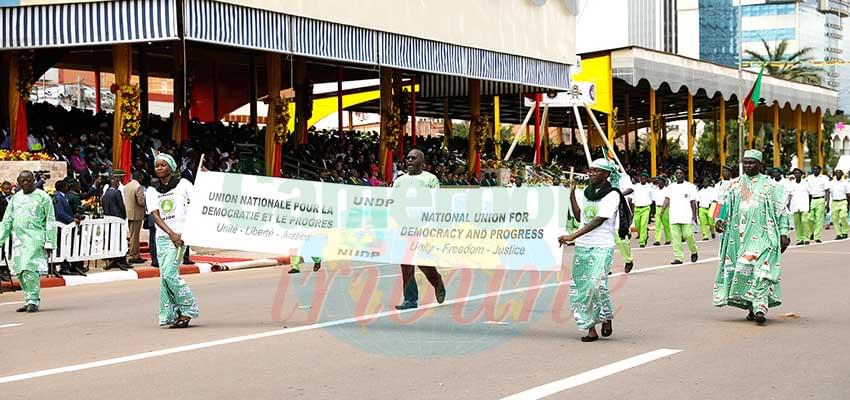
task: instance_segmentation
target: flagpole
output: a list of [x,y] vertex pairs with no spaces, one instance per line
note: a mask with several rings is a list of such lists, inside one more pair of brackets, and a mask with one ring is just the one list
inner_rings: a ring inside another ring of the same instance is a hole
[[742,72],[743,62],[743,23],[742,0],[738,0],[738,29],[739,51],[738,74],[738,133],[739,147],[738,152],[739,172],[739,176],[743,176],[743,166],[742,162],[744,150],[743,111],[743,102],[741,98],[743,90],[743,76]]

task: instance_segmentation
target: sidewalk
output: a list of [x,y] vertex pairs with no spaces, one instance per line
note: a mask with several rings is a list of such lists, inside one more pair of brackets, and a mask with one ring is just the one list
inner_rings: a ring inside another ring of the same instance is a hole
[[[253,253],[237,251],[200,248],[196,250],[192,249],[190,258],[196,265],[181,265],[180,270],[180,275],[200,274],[242,269],[270,267],[290,264],[290,256],[271,257],[267,254]],[[140,279],[157,278],[161,275],[159,269],[151,266],[148,243],[143,243],[140,247],[141,257],[147,261],[142,264],[134,264],[132,269],[127,271],[102,269],[107,265],[107,260],[97,260],[88,262],[89,270],[86,276],[70,275],[65,275],[61,277],[41,277],[41,288],[96,284]],[[2,290],[20,290],[20,284],[16,278],[11,282],[2,281]]]

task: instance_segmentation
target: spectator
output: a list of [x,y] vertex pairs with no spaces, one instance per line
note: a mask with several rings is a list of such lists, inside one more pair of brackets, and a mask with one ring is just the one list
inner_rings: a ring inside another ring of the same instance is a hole
[[[112,177],[108,188],[102,198],[103,211],[105,216],[111,216],[126,220],[127,214],[122,194],[119,190],[119,185],[120,181],[124,176],[123,170],[115,170]],[[128,266],[125,255],[111,259],[105,269],[119,268],[124,271],[128,270]]]
[[128,221],[129,233],[129,241],[128,264],[140,264],[146,261],[140,257],[140,232],[144,222],[145,216],[145,189],[141,184],[144,180],[144,172],[138,170],[132,173],[132,180],[124,187],[123,196]]

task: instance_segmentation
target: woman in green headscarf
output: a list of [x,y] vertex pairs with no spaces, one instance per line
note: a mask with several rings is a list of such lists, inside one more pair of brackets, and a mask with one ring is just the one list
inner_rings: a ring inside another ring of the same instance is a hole
[[576,241],[575,252],[572,268],[572,283],[570,287],[570,303],[578,328],[583,331],[587,329],[587,335],[580,339],[584,342],[596,341],[599,336],[595,328],[596,324],[602,324],[601,336],[606,337],[613,333],[613,310],[608,289],[607,279],[612,261],[615,245],[615,234],[622,238],[627,236],[631,218],[625,200],[621,192],[615,188],[618,177],[616,165],[608,159],[598,159],[592,163],[588,173],[590,180],[589,186],[577,196],[574,183],[571,183],[571,204],[574,215],[579,215],[582,226],[576,233],[559,237],[559,244]]
[[191,183],[176,174],[176,163],[170,155],[161,152],[155,159],[155,173],[158,178],[146,192],[146,201],[148,210],[157,226],[156,234],[157,258],[159,263],[161,280],[159,322],[161,327],[186,328],[192,318],[197,318],[199,309],[191,290],[186,283],[179,275],[179,268],[185,246],[181,238],[187,213],[187,209],[193,187]]

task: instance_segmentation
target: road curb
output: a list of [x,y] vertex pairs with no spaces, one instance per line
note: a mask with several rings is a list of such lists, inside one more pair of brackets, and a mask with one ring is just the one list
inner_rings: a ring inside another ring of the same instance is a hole
[[[76,286],[155,278],[160,277],[160,269],[152,267],[137,267],[126,271],[111,271],[92,273],[85,276],[70,275],[61,277],[44,277],[40,279],[42,288],[48,288],[70,286]],[[213,256],[204,256],[203,260],[209,262],[199,262],[194,265],[181,265],[179,274],[186,275],[201,274],[255,268],[264,268],[289,264],[290,256],[258,259],[244,259],[228,257],[220,257],[221,262],[213,262],[217,258]],[[2,282],[2,290],[20,290],[20,283],[16,278],[11,282]]]

